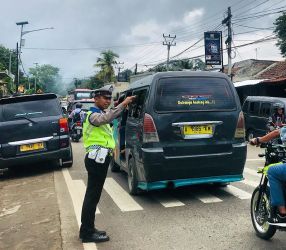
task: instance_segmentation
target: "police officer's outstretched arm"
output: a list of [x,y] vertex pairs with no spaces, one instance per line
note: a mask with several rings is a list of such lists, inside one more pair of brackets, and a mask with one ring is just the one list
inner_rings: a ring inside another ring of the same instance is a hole
[[89,117],[89,121],[92,125],[97,126],[98,126],[111,123],[114,119],[118,117],[121,113],[128,105],[130,103],[135,100],[136,96],[129,96],[120,104],[115,108],[108,111],[109,112],[103,113],[92,113]]

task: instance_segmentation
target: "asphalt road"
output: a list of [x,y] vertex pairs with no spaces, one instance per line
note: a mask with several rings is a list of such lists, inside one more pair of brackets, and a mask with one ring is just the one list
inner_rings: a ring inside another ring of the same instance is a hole
[[[248,156],[244,173],[245,181],[231,184],[226,188],[219,188],[212,186],[195,186],[173,190],[154,191],[140,196],[133,197],[128,194],[127,177],[124,173],[113,173],[109,171],[99,206],[99,212],[96,216],[96,226],[107,231],[111,238],[109,242],[97,244],[84,244],[85,249],[113,250],[140,249],[144,250],[191,249],[286,249],[286,243],[285,232],[277,232],[271,241],[265,241],[256,237],[250,218],[250,199],[252,191],[259,181],[259,176],[255,171],[258,167],[263,165],[263,160],[256,155],[263,150],[252,147],[248,149]],[[62,176],[66,183],[73,203],[72,208],[74,217],[79,224],[81,204],[85,190],[87,175],[83,164],[84,152],[82,143],[73,143],[74,161],[74,167],[62,171]]]

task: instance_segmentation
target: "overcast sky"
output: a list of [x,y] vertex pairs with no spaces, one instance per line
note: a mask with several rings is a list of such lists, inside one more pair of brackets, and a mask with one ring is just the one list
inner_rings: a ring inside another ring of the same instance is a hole
[[[24,27],[26,31],[54,26],[54,29],[35,32],[23,35],[26,40],[22,55],[22,59],[26,72],[36,61],[40,64],[49,64],[59,67],[64,80],[68,81],[75,77],[81,78],[93,75],[97,69],[93,67],[101,51],[110,48],[120,55],[119,61],[124,63],[124,68],[134,68],[135,63],[139,63],[139,70],[147,69],[148,65],[154,64],[167,57],[167,47],[162,45],[163,33],[177,36],[176,41],[176,46],[171,48],[171,56],[177,54],[203,37],[203,32],[217,27],[226,35],[226,27],[218,27],[224,17],[228,6],[232,7],[233,16],[234,46],[250,42],[272,34],[273,22],[279,14],[267,15],[260,18],[249,19],[248,17],[258,15],[257,12],[266,11],[281,7],[286,10],[286,0],[239,0],[199,0],[92,0],[1,0],[0,31],[1,29],[0,44],[10,48],[15,48],[20,36],[20,27],[16,26],[15,22],[26,21],[30,23]],[[234,62],[252,58],[275,60],[283,60],[278,49],[275,45],[276,41],[271,41],[241,48],[233,52]],[[196,56],[204,53],[202,41],[180,56],[180,58]],[[49,50],[51,49],[74,49],[72,50]]]

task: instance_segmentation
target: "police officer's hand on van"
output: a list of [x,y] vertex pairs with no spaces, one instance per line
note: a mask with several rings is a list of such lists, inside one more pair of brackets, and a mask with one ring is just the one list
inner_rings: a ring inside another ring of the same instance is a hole
[[129,104],[136,100],[136,97],[138,96],[129,96],[127,97],[126,97],[124,101],[122,103],[123,106],[127,107],[128,105]]

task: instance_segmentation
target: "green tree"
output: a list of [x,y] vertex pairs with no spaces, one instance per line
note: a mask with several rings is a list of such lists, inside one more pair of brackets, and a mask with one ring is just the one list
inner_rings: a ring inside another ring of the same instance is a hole
[[278,17],[274,23],[275,27],[274,33],[276,33],[278,37],[278,41],[277,44],[280,49],[281,53],[284,56],[282,57],[286,57],[286,14],[285,12],[279,17]]
[[98,67],[101,69],[97,75],[97,78],[101,80],[105,83],[112,82],[116,80],[113,65],[116,64],[116,58],[119,58],[119,55],[114,52],[110,50],[105,51],[101,52],[101,58],[100,56],[97,60],[97,63],[93,66]]
[[31,68],[30,67],[29,72],[32,77],[31,76],[31,81],[34,83],[36,79],[37,85],[37,89],[41,89],[45,92],[60,93],[58,92],[62,91],[61,84],[62,84],[62,80],[59,74],[59,68],[53,66],[48,64],[44,64],[46,65],[41,65],[37,67]]

